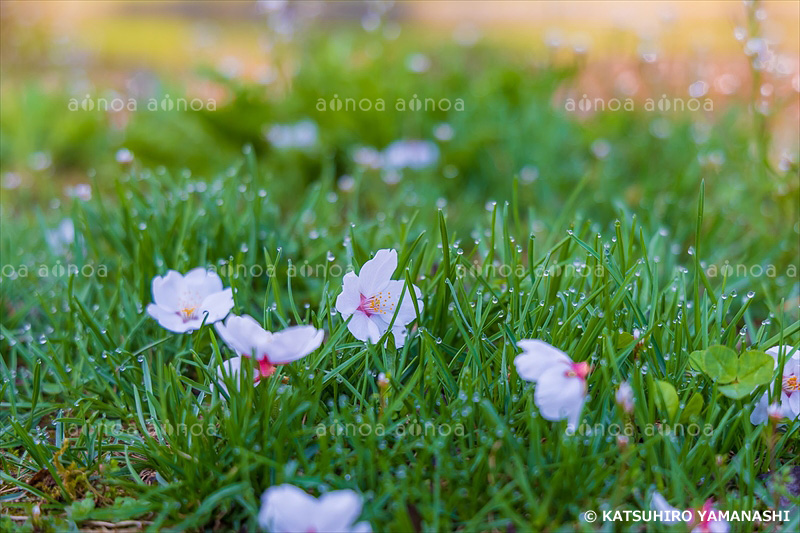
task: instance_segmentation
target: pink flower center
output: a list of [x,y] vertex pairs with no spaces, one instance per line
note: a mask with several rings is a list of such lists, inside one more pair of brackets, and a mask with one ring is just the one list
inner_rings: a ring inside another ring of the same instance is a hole
[[276,366],[269,362],[268,358],[264,357],[258,361],[259,367],[259,371],[258,375],[254,379],[256,382],[262,378],[271,376],[276,370]]
[[691,524],[696,524],[696,528],[702,533],[710,533],[711,531],[710,525],[711,521],[711,513],[713,510],[713,499],[707,499],[702,508],[704,519],[700,519],[700,512],[692,510],[692,517]]
[[798,381],[798,376],[794,374],[790,374],[792,375],[783,378],[783,389],[788,393],[800,391],[800,381]]
[[568,370],[564,373],[568,377],[577,377],[585,381],[592,369],[591,365],[585,362],[578,363],[571,363]]
[[[267,354],[263,354],[263,358],[257,359],[258,367],[254,372],[254,376],[253,379],[254,383],[258,383],[262,379],[271,376],[275,372],[277,367],[269,361]],[[249,358],[251,356],[244,356]]]
[[368,298],[362,294],[360,294],[360,303],[357,309],[368,316],[379,314],[385,311],[384,306],[388,305],[391,292],[384,295],[383,291],[375,295]]
[[184,323],[190,320],[197,318],[195,312],[197,308],[195,307],[191,307],[187,306],[178,311],[179,316],[181,317]]

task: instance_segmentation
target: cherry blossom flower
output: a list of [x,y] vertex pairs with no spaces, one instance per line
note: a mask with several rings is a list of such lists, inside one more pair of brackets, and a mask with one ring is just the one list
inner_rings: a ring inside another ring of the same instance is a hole
[[[794,351],[793,355],[786,358],[783,370],[780,395],[775,401],[781,407],[780,418],[796,419],[800,414],[800,350],[795,350],[791,345],[770,347],[766,352],[775,359],[774,365],[777,370],[779,353],[782,352],[788,356]],[[750,417],[751,424],[757,425],[766,422],[769,416],[768,410],[769,402],[769,393],[765,392],[754,409]],[[779,417],[779,413],[773,410],[772,417]]]
[[383,164],[383,154],[374,148],[368,146],[364,146],[356,149],[353,154],[352,158],[355,163],[362,166],[373,169],[381,168]]
[[77,198],[84,201],[89,201],[92,197],[92,189],[90,185],[85,183],[81,183],[74,186],[68,186],[64,188],[65,195],[72,198]]
[[439,158],[439,149],[437,145],[431,141],[421,140],[399,140],[393,142],[384,149],[383,154],[383,161],[386,168],[397,169],[409,168],[417,170],[430,167],[436,164]]
[[123,147],[118,150],[115,155],[116,161],[121,164],[129,164],[133,162],[134,158],[134,154],[128,149]]
[[23,182],[22,177],[18,173],[12,172],[7,172],[3,174],[2,187],[10,190],[17,189]]
[[670,505],[660,493],[656,491],[651,495],[651,509],[660,513],[660,522],[668,524],[672,524],[680,522],[681,520],[682,511]]
[[296,486],[289,484],[282,484],[268,488],[262,495],[262,503],[258,518],[260,527],[272,533],[320,533],[331,532],[368,533],[372,531],[369,522],[356,522],[362,510],[363,498],[353,490],[340,490],[327,493],[318,498],[314,498]]
[[380,372],[377,377],[377,383],[379,387],[384,388],[388,387],[390,384],[390,382],[388,378],[384,372]]
[[75,241],[75,227],[72,218],[64,218],[55,229],[48,229],[45,236],[48,245],[53,253],[57,255],[62,255],[66,253]]
[[682,521],[688,517],[687,521],[692,533],[727,533],[730,528],[730,524],[719,516],[717,509],[715,508],[713,499],[708,499],[700,509],[691,509],[682,511],[670,505],[662,495],[658,492],[654,492],[651,497],[651,508],[661,513],[660,520],[662,523],[671,524],[677,523]]
[[318,142],[318,128],[316,123],[310,119],[306,119],[292,124],[276,124],[271,126],[268,130],[265,135],[268,141],[275,147],[281,150],[296,149],[303,150],[313,148]]
[[778,423],[784,418],[783,413],[783,408],[778,402],[774,402],[767,407],[767,416],[773,423]]
[[[342,292],[337,297],[336,308],[346,321],[349,317],[348,329],[359,340],[376,343],[388,329],[391,323],[396,346],[401,348],[405,343],[406,327],[416,316],[413,300],[403,281],[390,279],[397,266],[397,251],[388,249],[378,251],[372,259],[364,263],[358,275],[350,271],[344,276]],[[420,313],[423,308],[420,289],[412,285]]]
[[[239,316],[231,315],[224,323],[220,322],[215,325],[218,332],[227,345],[241,357],[253,357],[259,365],[254,370],[254,379],[256,383],[261,379],[271,375],[276,371],[276,366],[290,363],[308,355],[319,347],[325,333],[311,326],[294,326],[275,333],[265,331],[255,319],[247,315]],[[234,362],[226,362],[228,366],[227,370],[238,377],[242,361]]]
[[152,291],[154,302],[147,306],[147,313],[159,322],[161,326],[173,332],[184,333],[199,329],[204,323],[209,324],[222,320],[230,311],[234,305],[231,288],[223,289],[221,278],[215,273],[200,267],[188,272],[185,276],[171,269],[164,277],[156,276],[152,282]]
[[633,413],[633,411],[635,400],[633,389],[627,381],[623,381],[619,386],[615,394],[615,400],[618,406],[627,414]]
[[524,351],[514,359],[518,374],[522,379],[536,383],[534,400],[544,419],[552,421],[568,419],[568,427],[574,429],[578,425],[587,390],[586,378],[591,371],[591,366],[585,362],[576,363],[563,352],[540,340],[522,339],[517,344]]
[[[228,393],[228,389],[225,383],[225,378],[229,379],[238,386],[240,380],[241,366],[246,358],[238,356],[224,361],[217,369],[217,380],[221,389],[227,393]],[[260,381],[261,377],[260,366],[255,368],[254,367],[253,385],[256,386]]]
[[421,53],[416,53],[411,55],[406,58],[406,67],[411,71],[417,73],[421,73],[425,72],[430,69],[431,64],[431,60],[425,55]]

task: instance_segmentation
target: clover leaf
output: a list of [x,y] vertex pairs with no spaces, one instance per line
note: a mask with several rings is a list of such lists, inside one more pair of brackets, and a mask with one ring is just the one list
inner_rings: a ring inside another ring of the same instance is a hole
[[690,353],[690,362],[692,366],[702,371],[711,379],[720,385],[719,390],[726,396],[733,399],[740,399],[752,393],[758,386],[768,383],[772,377],[774,361],[768,354],[758,351],[747,351],[738,356],[735,351],[725,346],[715,345],[703,350]]

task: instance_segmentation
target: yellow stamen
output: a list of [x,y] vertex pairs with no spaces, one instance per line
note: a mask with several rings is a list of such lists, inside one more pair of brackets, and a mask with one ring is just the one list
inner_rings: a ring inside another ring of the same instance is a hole
[[800,383],[797,376],[793,374],[793,375],[783,378],[783,389],[787,391],[795,392],[796,391],[800,391]]

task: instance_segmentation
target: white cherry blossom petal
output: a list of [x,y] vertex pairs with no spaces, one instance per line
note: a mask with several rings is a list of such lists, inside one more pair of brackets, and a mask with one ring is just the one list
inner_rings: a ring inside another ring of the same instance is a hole
[[754,408],[750,416],[750,420],[753,425],[757,425],[766,422],[768,415],[767,411],[769,402],[768,397],[768,393],[765,392]]
[[225,318],[233,308],[234,304],[232,293],[232,289],[228,288],[218,292],[213,293],[206,297],[203,301],[200,308],[201,312],[201,316],[207,313],[206,323],[215,323]]
[[336,302],[336,309],[344,318],[348,317],[354,313],[360,304],[359,278],[354,272],[348,272],[343,279],[343,286],[342,291],[338,296]]
[[362,497],[352,490],[339,490],[327,493],[323,495],[317,500],[318,510],[317,523],[319,531],[349,531],[361,513],[362,507]]
[[163,309],[176,312],[180,310],[179,303],[179,297],[184,288],[184,280],[180,273],[171,269],[164,277],[157,276],[152,279],[152,293],[155,304]]
[[322,342],[324,334],[323,330],[318,330],[312,326],[294,326],[272,334],[271,339],[262,347],[263,353],[258,356],[266,355],[269,362],[274,365],[292,362],[306,356],[318,348]]
[[672,518],[676,512],[680,514],[680,510],[670,505],[660,493],[656,491],[652,495],[650,505],[652,510],[667,514],[667,518],[662,518],[661,522],[669,524],[675,523],[680,521]]
[[396,250],[390,249],[382,249],[377,252],[373,258],[365,262],[358,275],[360,293],[369,297],[381,291],[390,280],[397,266],[397,254]]
[[584,381],[576,376],[568,377],[569,366],[561,364],[556,364],[547,369],[539,376],[534,393],[534,400],[542,415],[546,420],[555,421],[561,420],[566,418],[570,419],[570,426],[580,413],[584,400],[585,390]]
[[258,517],[258,521],[261,528],[274,533],[305,533],[309,532],[322,533],[328,532],[347,533],[367,533],[372,530],[367,522],[354,523],[361,513],[363,498],[354,491],[346,489],[327,493],[317,499],[307,494],[299,488],[288,483],[268,488],[262,496],[262,504]]
[[800,415],[800,392],[796,391],[790,394],[782,391],[781,400],[781,404],[783,407],[784,416],[792,420],[796,418]]
[[299,488],[289,484],[284,484],[268,488],[262,495],[262,504],[258,517],[259,527],[272,533],[282,533],[305,532],[314,529],[314,520],[317,509],[316,500]]
[[369,341],[372,343],[377,343],[382,334],[377,324],[363,313],[354,313],[348,323],[348,329],[358,340],[365,341]]
[[161,326],[170,331],[177,333],[185,333],[197,329],[201,326],[202,321],[193,320],[185,322],[177,312],[165,309],[153,303],[147,305],[146,311],[152,318],[156,319]]
[[517,342],[518,347],[522,349],[523,353],[517,356],[514,361],[519,376],[524,380],[536,382],[539,378],[547,369],[556,364],[565,365],[571,364],[572,360],[563,352],[543,341],[523,339]]
[[[241,378],[240,376],[242,371],[241,367],[246,358],[237,356],[224,361],[217,369],[217,380],[221,389],[227,393],[228,393],[228,389],[224,380],[228,379],[238,388]],[[253,386],[257,386],[259,381],[258,367],[253,368],[254,378]]]
[[269,342],[272,334],[263,329],[255,319],[248,315],[236,316],[238,315],[230,315],[223,325],[222,321],[216,323],[216,329],[222,338],[230,348],[240,355],[249,357],[259,355],[263,346]]

